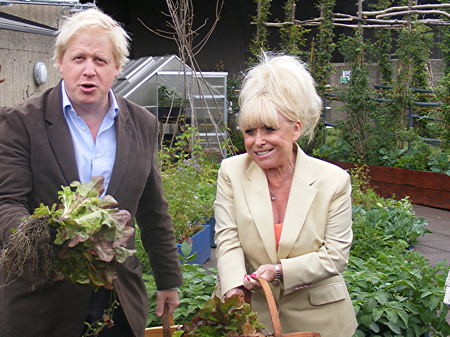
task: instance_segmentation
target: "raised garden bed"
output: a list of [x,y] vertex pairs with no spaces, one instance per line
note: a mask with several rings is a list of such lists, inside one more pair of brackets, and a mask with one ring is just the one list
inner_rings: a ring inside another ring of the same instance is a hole
[[[370,181],[370,185],[374,187],[379,194],[384,197],[390,197],[395,196],[396,200],[409,196],[412,203],[450,210],[450,176],[440,173],[389,167],[367,165],[368,169],[368,174]],[[357,166],[354,163],[330,161],[334,164],[344,169],[349,169]]]

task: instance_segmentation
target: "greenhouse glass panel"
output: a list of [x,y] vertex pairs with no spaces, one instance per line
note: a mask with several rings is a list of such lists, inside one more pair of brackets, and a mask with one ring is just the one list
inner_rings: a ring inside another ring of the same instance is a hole
[[196,126],[206,146],[217,148],[226,137],[226,126],[228,103],[226,98],[227,90],[227,72],[195,72],[189,67],[183,64],[176,55],[158,57],[145,57],[130,61],[124,68],[113,85],[113,90],[118,94],[146,108],[156,116],[161,124],[162,138],[179,132],[179,122],[185,122]]

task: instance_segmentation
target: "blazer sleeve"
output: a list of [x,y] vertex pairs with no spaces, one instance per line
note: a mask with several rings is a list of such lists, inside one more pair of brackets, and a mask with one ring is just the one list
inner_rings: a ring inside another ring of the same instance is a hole
[[235,219],[235,215],[233,191],[231,179],[226,170],[226,161],[223,161],[218,173],[217,187],[217,191],[215,203],[215,219],[216,217],[215,232],[216,251],[218,274],[218,281],[220,288],[220,293],[222,296],[231,289],[243,285],[243,278],[246,273],[244,253],[239,240],[237,224]]
[[5,245],[14,228],[17,228],[23,218],[30,215],[28,208],[28,201],[27,196],[31,193],[32,177],[30,165],[30,142],[24,121],[14,109],[2,108],[0,111],[0,214],[0,248]]
[[[283,271],[285,293],[288,294],[296,290],[300,287],[334,276],[341,274],[347,264],[353,237],[352,226],[351,187],[350,178],[346,172],[339,177],[334,177],[334,183],[330,181],[329,184],[337,184],[326,209],[324,236],[319,242],[319,248],[315,251],[310,252],[299,256],[281,260]],[[316,226],[321,226],[321,223],[315,223]],[[318,240],[318,238],[312,238],[311,239]]]
[[[179,258],[171,219],[168,213],[168,203],[164,196],[162,182],[160,172],[156,160],[156,156],[153,155],[150,172],[145,185],[144,190],[140,199],[136,214],[136,218],[141,231],[141,236],[143,244],[149,256],[150,262],[158,291],[159,290],[175,288],[181,286],[182,282],[182,276]],[[158,137],[154,136],[153,153],[156,154],[157,142]],[[154,123],[155,127],[154,131],[154,135],[158,134],[157,123]]]

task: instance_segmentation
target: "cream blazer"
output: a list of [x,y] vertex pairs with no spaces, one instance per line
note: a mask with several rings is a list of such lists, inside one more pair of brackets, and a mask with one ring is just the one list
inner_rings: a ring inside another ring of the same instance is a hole
[[[218,283],[216,294],[223,296],[228,290],[242,285],[244,274],[254,272],[260,265],[281,263],[283,271],[283,281],[278,285],[271,285],[278,308],[284,333],[303,331],[321,332],[322,337],[349,337],[353,335],[357,324],[352,304],[344,281],[341,275],[347,263],[353,235],[351,225],[351,187],[349,175],[343,170],[334,165],[306,155],[298,146],[296,163],[278,251],[276,251],[272,209],[267,179],[262,169],[245,154],[232,157],[222,161],[218,176],[217,193],[215,204],[215,233],[218,274]],[[271,331],[271,325],[262,291],[257,291],[252,296],[252,308],[257,311],[261,321],[267,329]]]

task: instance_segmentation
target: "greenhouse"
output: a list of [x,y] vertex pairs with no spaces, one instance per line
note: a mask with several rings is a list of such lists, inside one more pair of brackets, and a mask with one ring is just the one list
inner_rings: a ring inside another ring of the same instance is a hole
[[200,137],[204,140],[204,144],[213,149],[220,150],[219,145],[226,137],[225,126],[227,122],[228,105],[227,94],[227,72],[196,72],[186,65],[175,55],[158,57],[144,57],[128,62],[114,84],[113,89],[119,94],[137,104],[146,108],[156,116],[161,124],[161,137],[169,138],[180,131],[178,125],[182,122],[189,124],[193,123],[197,126]]

